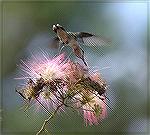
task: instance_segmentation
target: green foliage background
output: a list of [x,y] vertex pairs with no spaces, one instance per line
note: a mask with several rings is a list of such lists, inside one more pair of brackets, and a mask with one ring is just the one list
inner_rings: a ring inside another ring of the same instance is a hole
[[[3,1],[1,4],[1,41],[1,56],[2,90],[1,88],[2,105],[1,109],[2,115],[2,133],[5,135],[33,135],[40,127],[43,121],[46,117],[43,112],[35,112],[32,109],[26,113],[19,109],[22,104],[21,97],[15,92],[15,88],[21,81],[14,80],[18,73],[18,69],[16,65],[18,65],[21,59],[25,60],[30,58],[30,52],[37,53],[40,48],[48,52],[53,56],[57,53],[57,50],[50,48],[49,43],[50,39],[55,36],[51,28],[53,24],[59,23],[68,30],[75,31],[86,31],[107,37],[111,39],[111,44],[108,46],[95,48],[83,46],[85,53],[86,59],[91,67],[97,66],[98,70],[110,65],[110,69],[100,70],[101,73],[108,82],[110,88],[107,93],[109,100],[108,105],[111,106],[112,110],[108,109],[108,117],[102,121],[99,125],[86,127],[83,120],[83,117],[76,112],[69,110],[56,116],[49,125],[49,130],[54,134],[73,134],[109,134],[113,135],[120,134],[124,134],[128,135],[133,134],[148,134],[148,122],[149,116],[148,112],[149,108],[148,104],[149,102],[148,98],[149,96],[148,90],[147,67],[148,66],[147,59],[148,54],[147,37],[148,26],[147,21],[147,2],[100,2],[51,1]],[[69,48],[63,51],[69,52]],[[74,59],[74,55],[70,58]]]

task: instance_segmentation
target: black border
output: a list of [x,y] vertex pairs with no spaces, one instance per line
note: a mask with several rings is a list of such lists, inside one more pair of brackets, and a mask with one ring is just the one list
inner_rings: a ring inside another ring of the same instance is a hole
[[0,113],[1,117],[0,115],[1,119],[0,127],[1,125],[0,130],[2,133],[3,129],[3,124],[2,123],[3,119],[2,121],[3,115],[2,109],[3,107],[3,80],[2,82],[3,74],[2,76],[3,72],[2,74],[3,68],[2,64],[3,62],[3,58],[2,60],[3,53],[2,49],[3,51],[3,2],[0,2],[0,6],[1,16],[0,14],[1,18],[0,17],[1,21],[1,27],[0,25],[1,30],[0,35],[1,33],[1,37],[0,40],[1,38],[0,52],[1,53],[0,58],[0,67],[1,65],[0,70],[0,81],[1,79],[0,86],[1,90],[0,91],[1,100],[0,103],[1,103],[0,107],[1,111]]

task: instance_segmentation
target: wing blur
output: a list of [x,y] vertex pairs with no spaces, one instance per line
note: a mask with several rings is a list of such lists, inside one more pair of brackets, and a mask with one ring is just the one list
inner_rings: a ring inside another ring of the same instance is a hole
[[52,39],[49,45],[50,47],[51,48],[58,49],[60,44],[60,41],[58,37],[56,37]]
[[111,41],[107,39],[100,36],[95,35],[90,33],[83,32],[79,32],[77,33],[76,33],[78,40],[80,43],[83,43],[88,46],[101,46],[108,45],[110,42]]

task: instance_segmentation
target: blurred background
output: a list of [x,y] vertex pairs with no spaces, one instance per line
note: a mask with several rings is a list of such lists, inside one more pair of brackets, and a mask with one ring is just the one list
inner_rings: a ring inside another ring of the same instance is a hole
[[[91,70],[98,69],[109,85],[109,89],[107,92],[107,97],[111,100],[106,103],[112,108],[108,110],[108,117],[102,121],[98,126],[85,126],[83,116],[71,110],[67,110],[67,112],[58,115],[50,122],[48,129],[55,135],[62,134],[109,134],[113,135],[120,134],[128,135],[133,134],[148,134],[149,127],[148,122],[149,117],[148,110],[150,109],[148,105],[149,101],[147,70],[147,53],[149,52],[147,44],[147,32],[148,28],[147,19],[147,3],[142,1],[138,2],[108,2],[104,3],[100,2],[49,2],[33,2],[29,1],[19,2],[9,2],[11,1],[1,3],[2,13],[1,15],[2,31],[1,57],[2,63],[1,67],[2,71],[2,87],[1,91],[2,103],[2,130],[4,135],[33,135],[37,131],[38,131],[46,117],[42,112],[36,113],[31,109],[27,114],[19,108],[23,105],[22,99],[15,91],[16,86],[23,82],[20,80],[15,80],[14,78],[18,77],[19,70],[17,66],[20,62],[21,59],[24,60],[30,59],[31,53],[36,54],[40,53],[40,50],[46,51],[51,57],[55,56],[57,53],[57,49],[50,48],[50,41],[56,35],[52,30],[52,25],[58,23],[63,26],[69,31],[79,32],[80,31],[89,32],[111,39],[111,43],[108,45],[96,48],[87,46],[81,46],[85,51],[85,57]],[[64,51],[68,53],[70,48],[65,47]],[[70,59],[76,59],[72,55]]]

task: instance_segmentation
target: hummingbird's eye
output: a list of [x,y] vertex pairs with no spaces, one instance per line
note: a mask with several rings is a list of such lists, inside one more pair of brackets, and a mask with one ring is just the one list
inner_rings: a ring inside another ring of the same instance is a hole
[[54,24],[52,28],[54,32],[57,32],[57,26],[55,25]]
[[56,25],[54,25],[52,26],[53,30],[57,28]]
[[61,27],[63,27],[61,25],[57,24],[56,25],[56,26]]
[[60,28],[65,31],[65,30],[61,25],[57,24],[56,23],[56,27],[59,28]]

